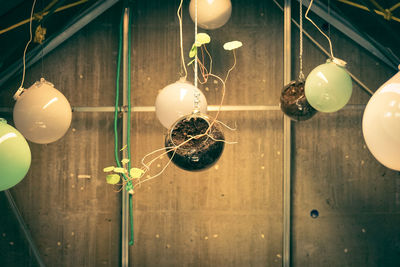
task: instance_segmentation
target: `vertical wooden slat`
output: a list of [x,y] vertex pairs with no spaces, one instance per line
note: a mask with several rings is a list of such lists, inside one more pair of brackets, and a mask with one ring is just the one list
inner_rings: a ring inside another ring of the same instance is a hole
[[[125,6],[123,17],[123,49],[122,53],[123,69],[122,73],[123,77],[123,106],[127,107],[128,103],[128,92],[129,88],[128,82],[130,82],[128,79],[129,74],[128,72],[129,68],[128,65],[130,61],[128,49],[130,49],[128,45],[129,41],[129,35],[128,33],[130,25],[130,8]],[[129,263],[129,198],[129,194],[126,190],[122,190],[122,235],[121,240],[122,244],[121,261],[122,267],[127,267]],[[128,142],[128,137],[127,133],[128,125],[128,114],[125,112],[123,112],[122,141],[122,147],[126,146]],[[128,158],[127,151],[126,148],[123,152],[124,158]]]
[[[283,153],[283,267],[290,267],[291,227],[291,119],[287,116],[284,115],[283,130],[284,130]],[[284,84],[288,84],[291,79],[291,0],[285,0],[284,5],[284,41],[283,45],[284,55]]]

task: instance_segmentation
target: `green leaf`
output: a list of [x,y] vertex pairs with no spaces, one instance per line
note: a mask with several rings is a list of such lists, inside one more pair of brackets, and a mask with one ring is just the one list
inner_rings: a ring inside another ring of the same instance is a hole
[[134,179],[140,178],[143,174],[145,172],[141,169],[137,168],[131,168],[130,171],[130,177]]
[[108,184],[117,184],[120,180],[120,176],[117,174],[110,174],[106,176],[106,180]]
[[211,39],[209,35],[205,33],[198,33],[196,37],[196,41],[195,43],[197,47],[199,47],[204,44],[210,43]]
[[115,167],[113,166],[108,166],[110,167],[105,167],[103,170],[103,172],[109,172],[113,171]]
[[125,158],[121,160],[122,165],[123,164],[127,164],[130,160]]
[[195,57],[195,56],[197,53],[197,48],[195,44],[193,44],[191,49],[189,53],[189,57],[191,58]]
[[187,65],[188,66],[192,64],[195,60],[195,59],[191,60]]
[[113,172],[114,171],[116,173],[126,173],[127,172],[125,168],[114,168]]
[[238,48],[242,46],[243,45],[242,42],[238,41],[230,41],[232,42],[228,42],[223,45],[223,48],[226,50],[233,50]]

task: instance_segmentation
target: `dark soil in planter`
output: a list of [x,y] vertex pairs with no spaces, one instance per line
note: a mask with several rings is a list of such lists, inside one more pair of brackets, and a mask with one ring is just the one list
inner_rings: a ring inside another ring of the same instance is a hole
[[[171,159],[173,155],[172,162],[182,169],[190,171],[199,171],[207,169],[217,162],[223,152],[224,146],[224,142],[214,140],[224,140],[224,136],[218,125],[214,124],[209,134],[212,138],[206,135],[198,139],[193,139],[183,145],[177,149],[173,157],[174,151],[169,152],[168,155]],[[205,133],[209,127],[209,123],[206,118],[194,115],[185,117],[176,123],[170,131],[165,140],[165,145],[167,148],[177,146],[194,136]]]
[[305,95],[304,84],[306,83],[299,81],[293,81],[289,83],[289,84],[285,86],[281,94],[280,101],[281,110],[288,116],[292,119],[298,121],[303,121],[309,119],[314,116],[317,112],[308,102]]

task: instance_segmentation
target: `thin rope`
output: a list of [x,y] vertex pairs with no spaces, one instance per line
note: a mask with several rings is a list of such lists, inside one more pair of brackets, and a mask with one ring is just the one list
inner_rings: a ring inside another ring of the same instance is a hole
[[321,34],[325,36],[329,43],[330,51],[330,55],[332,60],[334,58],[333,53],[332,44],[330,39],[316,24],[308,17],[308,13],[313,3],[313,0],[311,0],[307,10],[305,14],[305,18],[311,22],[320,32]]
[[30,20],[30,38],[28,42],[25,47],[23,55],[23,72],[22,81],[20,87],[21,88],[23,88],[24,81],[25,77],[26,65],[26,60],[25,60],[27,49],[32,40],[32,22],[33,14],[36,2],[36,0],[34,0],[33,3],[31,11]]
[[303,13],[302,9],[303,5],[303,0],[300,0],[299,15],[300,30],[300,34],[299,41],[300,41],[299,48],[299,80],[304,82],[305,78],[303,71]]
[[[370,95],[372,95],[375,93],[370,89],[355,76],[349,71],[346,69],[347,72],[356,83],[360,85],[362,89]],[[304,35],[320,49],[325,55],[329,56],[329,52],[325,50],[323,46],[316,41],[307,31],[304,31]],[[278,8],[283,12],[284,10],[282,6],[276,1],[278,0],[273,0],[273,1]],[[300,28],[299,24],[292,18],[291,20],[296,26],[296,27]],[[344,0],[340,0],[338,1],[342,1]]]
[[186,81],[187,75],[187,71],[184,57],[183,44],[183,31],[182,14],[182,10],[183,0],[181,0],[180,4],[177,11],[178,21],[179,19],[180,33],[180,41],[181,59],[181,71],[182,73],[182,68],[184,69],[185,75],[184,77]]
[[[198,23],[198,19],[197,17],[198,13],[198,9],[197,0],[195,0],[195,41],[196,51],[195,55],[194,74],[194,85],[196,89],[198,86],[198,58],[197,49],[198,51],[197,43]],[[200,112],[200,92],[196,90],[194,92],[194,111],[192,112],[196,113]]]
[[[41,77],[44,77],[44,64],[43,59],[44,55],[43,50],[43,42],[40,43],[41,49]],[[44,4],[42,0],[41,4],[42,2],[42,7],[41,7],[43,10],[43,4]],[[44,26],[44,22],[43,22],[40,24]]]
[[197,59],[198,61],[197,48],[197,24],[198,26],[197,15],[198,10],[197,7],[197,0],[195,0],[195,41],[196,47],[195,60],[194,81],[194,85],[197,89],[198,68],[198,64]]
[[[331,25],[332,24],[328,23],[328,35],[330,39],[331,37]],[[330,13],[331,9],[330,11],[330,0],[328,0],[328,16],[330,17],[331,16]]]

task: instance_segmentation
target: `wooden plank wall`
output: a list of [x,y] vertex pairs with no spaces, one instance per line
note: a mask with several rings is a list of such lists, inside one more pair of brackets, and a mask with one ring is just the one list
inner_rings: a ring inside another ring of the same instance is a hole
[[[362,135],[362,124],[363,106],[353,110],[344,110],[331,114],[317,114],[312,120],[293,124],[292,150],[294,159],[293,172],[292,261],[292,266],[400,266],[400,230],[398,226],[400,222],[400,205],[399,196],[400,172],[392,171],[378,163],[369,152]],[[388,68],[331,26],[330,31],[335,56],[347,61],[349,70],[374,91],[394,74],[394,70]],[[304,71],[306,75],[315,67],[327,59],[309,40],[304,41]],[[353,82],[353,94],[349,103],[365,105],[368,101],[369,95]],[[293,30],[293,75],[298,75],[298,29]],[[305,22],[305,30],[309,31],[324,47],[328,48],[328,42],[310,24]],[[298,3],[293,3],[293,15],[298,18]],[[317,210],[319,214],[318,218],[311,218],[311,210]],[[322,27],[325,22],[316,19],[317,24]]]
[[[131,266],[282,266],[282,242],[282,114],[278,111],[265,112],[226,112],[221,115],[221,120],[231,126],[237,125],[237,131],[224,130],[227,140],[239,142],[234,145],[226,145],[225,151],[216,166],[204,172],[191,173],[170,165],[163,175],[138,188],[135,195],[135,217],[136,245],[130,249]],[[213,31],[207,31],[211,37],[210,53],[213,57],[213,72],[224,77],[233,62],[232,53],[223,50],[222,45],[227,41],[240,40],[245,45],[237,51],[237,68],[233,70],[227,84],[226,105],[276,105],[283,79],[282,17],[270,1],[234,1],[232,17],[226,26]],[[134,92],[133,100],[136,105],[153,105],[159,90],[179,79],[180,66],[179,27],[176,12],[179,1],[139,1],[133,15],[134,24],[133,29],[134,58],[133,83]],[[135,153],[135,163],[139,164],[142,157],[149,152],[162,147],[165,131],[152,113],[135,115],[135,131],[132,143]],[[187,13],[189,0],[184,2],[184,41],[186,62],[190,61],[187,52],[194,40],[194,24]],[[201,87],[209,104],[218,105],[221,97],[221,85],[212,79]],[[167,162],[167,158],[155,164],[151,174],[157,173]],[[188,80],[193,81],[193,72],[190,68]]]
[[[162,175],[136,189],[134,197],[135,246],[130,248],[130,266],[282,266],[282,177],[283,117],[281,111],[243,112],[222,112],[220,119],[229,125],[237,125],[237,131],[225,130],[226,140],[239,143],[227,146],[218,164],[205,172],[191,173],[170,165]],[[293,167],[292,266],[397,266],[399,262],[399,174],[382,166],[371,156],[362,139],[361,126],[362,110],[346,110],[331,114],[319,114],[309,122],[293,123]],[[103,167],[113,164],[113,115],[109,113],[75,113],[71,128],[62,140],[45,146],[30,143],[33,159],[28,176],[11,190],[47,266],[118,266],[120,262],[120,197],[104,180]],[[226,105],[277,105],[283,81],[283,14],[272,1],[234,0],[231,20],[221,29],[207,32],[211,35],[210,51],[213,56],[215,74],[224,75],[233,62],[232,55],[221,48],[224,42],[240,39],[244,45],[237,53],[238,62],[227,83]],[[122,6],[117,4],[37,64],[28,70],[25,84],[29,85],[43,76],[64,93],[73,106],[113,106],[119,18]],[[132,45],[132,99],[135,106],[153,106],[158,90],[179,79],[179,30],[176,14],[179,1],[135,1],[133,8]],[[349,69],[374,90],[394,73],[372,57],[337,31],[330,29],[336,55],[349,63]],[[21,235],[4,203],[4,198],[0,198],[2,210],[6,210],[0,221],[0,266],[36,266]],[[144,155],[163,146],[165,131],[153,113],[135,113],[132,118],[132,145],[133,163],[137,166]],[[306,75],[327,58],[309,41],[305,41],[304,70]],[[194,38],[194,25],[184,3],[184,43],[186,55]],[[221,96],[220,84],[211,82],[201,87],[210,105],[217,105]],[[17,78],[8,83],[0,94],[1,106],[13,106],[10,97],[21,81]],[[369,97],[355,84],[351,104],[365,104]],[[293,30],[293,75],[297,75],[298,31]],[[327,42],[307,23],[305,28],[325,46]],[[168,162],[166,158],[154,164],[153,173],[158,171]],[[319,210],[319,217],[314,219],[309,216],[312,209]],[[193,72],[189,69],[189,80],[193,81]],[[299,7],[294,2],[293,15]],[[80,175],[90,175],[89,179],[82,179]],[[22,245],[13,247],[10,242]]]
[[[32,165],[25,180],[10,190],[16,201],[38,247],[46,266],[118,266],[120,261],[120,196],[110,187],[106,186],[102,168],[113,163],[113,113],[73,113],[72,125],[66,135],[55,143],[44,145],[29,143],[32,153]],[[53,83],[69,100],[72,106],[109,106],[113,105],[115,95],[114,91],[119,18],[121,7],[116,6],[87,26],[43,59],[27,70],[25,84],[26,88],[42,77]],[[16,246],[10,246],[11,239],[0,237],[2,251],[8,251],[6,263],[10,263],[10,259],[15,260],[14,264],[4,264],[0,258],[0,266],[36,266],[35,259],[31,259],[29,264],[19,264],[24,256],[20,253],[14,256],[13,252]],[[3,87],[6,89],[1,93],[2,106],[12,106],[14,101],[10,98],[20,82],[20,76]],[[14,219],[14,231],[6,228],[4,233],[9,236],[18,232],[17,223]],[[24,239],[14,240],[15,244],[22,243]],[[25,253],[25,257],[33,257],[29,253]]]

